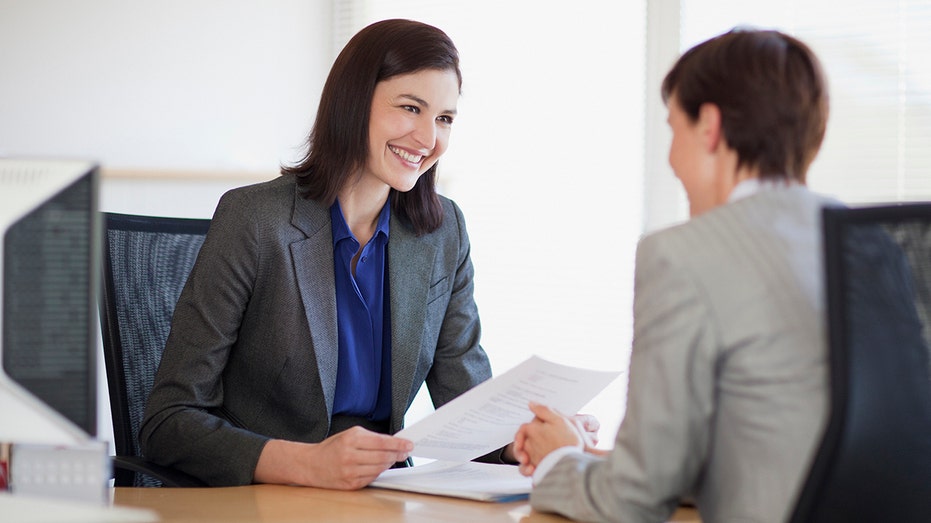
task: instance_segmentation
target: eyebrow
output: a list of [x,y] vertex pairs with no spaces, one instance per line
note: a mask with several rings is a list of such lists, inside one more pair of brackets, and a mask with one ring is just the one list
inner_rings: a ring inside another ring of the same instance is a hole
[[[401,94],[398,98],[405,98],[415,102],[424,107],[429,109],[430,105],[428,102],[417,96],[412,94]],[[448,114],[454,115],[458,114],[456,109],[448,109],[442,112]]]

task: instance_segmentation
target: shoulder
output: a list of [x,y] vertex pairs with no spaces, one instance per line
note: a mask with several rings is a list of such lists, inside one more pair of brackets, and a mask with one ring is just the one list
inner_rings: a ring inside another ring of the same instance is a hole
[[768,232],[780,230],[795,230],[813,232],[820,230],[821,210],[826,207],[843,206],[839,200],[813,192],[801,186],[780,190],[764,191],[718,207],[685,222],[645,236],[639,243],[648,250],[664,248],[675,251],[708,252],[711,246],[720,243],[733,244],[735,239],[766,236]]
[[[462,241],[467,238],[465,219],[462,211],[458,205],[451,199],[442,195],[438,195],[443,214],[442,224],[435,230],[426,234],[416,237],[420,241],[424,241],[438,244],[453,241]],[[414,236],[412,228],[408,225],[404,223],[403,228],[404,235]]]
[[442,205],[444,217],[443,222],[443,226],[453,226],[456,228],[464,228],[465,219],[461,208],[451,199],[445,196],[439,195],[439,199]]
[[[300,239],[304,235],[292,226],[298,208],[312,207],[317,202],[305,203],[298,195],[294,177],[290,175],[276,177],[268,181],[232,189],[226,192],[220,199],[211,221],[211,230],[224,237],[240,241],[258,242],[262,238],[277,238],[283,241],[290,238]],[[310,213],[315,216],[321,213]]]
[[261,205],[269,201],[293,199],[296,189],[295,177],[291,175],[282,175],[267,181],[231,189],[221,196],[219,205],[236,203],[238,205],[252,206]]
[[262,223],[269,222],[290,222],[299,200],[304,200],[299,195],[294,175],[282,175],[268,181],[231,189],[221,196],[213,220],[245,220]]

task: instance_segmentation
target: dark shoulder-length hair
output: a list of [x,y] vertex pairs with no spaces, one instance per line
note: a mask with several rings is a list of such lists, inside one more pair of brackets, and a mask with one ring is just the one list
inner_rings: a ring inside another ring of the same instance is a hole
[[[367,159],[370,112],[376,84],[391,77],[431,69],[455,71],[461,89],[462,80],[457,49],[447,35],[436,27],[410,20],[392,19],[374,23],[364,28],[351,39],[340,53],[331,69],[323,89],[315,122],[308,138],[307,153],[297,165],[282,167],[282,174],[294,174],[304,197],[316,200],[328,206],[334,202],[340,189],[364,166]],[[392,212],[410,225],[418,235],[435,231],[442,223],[443,209],[436,192],[437,163],[433,165],[408,192],[390,191]]]
[[804,183],[808,168],[820,149],[825,133],[829,107],[827,85],[818,59],[809,47],[798,39],[777,31],[745,28],[735,29],[699,44],[682,55],[664,79],[661,90],[663,99],[667,104],[672,96],[693,122],[697,120],[702,103],[712,103],[720,108],[725,141],[738,153],[738,165],[759,169],[760,178],[786,178]]

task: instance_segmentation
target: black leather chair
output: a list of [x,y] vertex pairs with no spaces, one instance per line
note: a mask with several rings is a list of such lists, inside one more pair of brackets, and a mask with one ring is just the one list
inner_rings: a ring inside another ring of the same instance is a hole
[[931,203],[824,209],[825,258],[830,359],[830,413],[826,430],[792,515],[791,522],[931,522],[931,365],[929,361],[931,330]]
[[102,291],[100,302],[100,318],[114,434],[115,455],[113,460],[115,486],[205,486],[202,481],[178,471],[149,462],[141,456],[137,437],[146,404],[167,338],[175,305],[205,237],[211,220],[143,216],[103,213],[104,234]]

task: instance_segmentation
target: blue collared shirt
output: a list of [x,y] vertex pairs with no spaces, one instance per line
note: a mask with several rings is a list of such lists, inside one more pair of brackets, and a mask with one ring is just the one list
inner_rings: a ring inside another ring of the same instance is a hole
[[365,417],[374,420],[388,420],[391,410],[391,374],[390,313],[388,299],[387,258],[387,246],[389,235],[390,206],[387,201],[380,214],[374,235],[363,248],[357,264],[355,275],[351,272],[351,262],[360,245],[345,222],[338,200],[330,207],[333,241],[338,333],[338,365],[333,414]]

